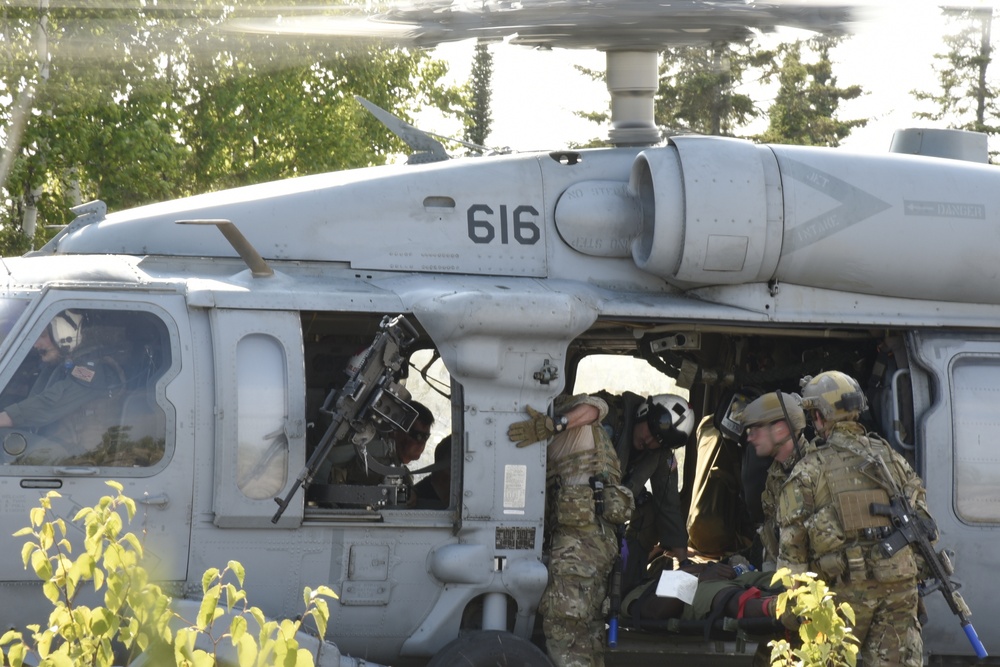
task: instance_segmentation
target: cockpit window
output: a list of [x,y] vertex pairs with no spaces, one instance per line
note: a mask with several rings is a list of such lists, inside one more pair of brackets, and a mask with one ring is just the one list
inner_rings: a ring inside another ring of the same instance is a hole
[[0,345],[5,340],[12,329],[25,310],[29,303],[28,299],[4,298],[0,298]]
[[166,439],[165,414],[155,401],[155,383],[170,365],[170,346],[165,324],[150,312],[67,308],[56,312],[40,329],[25,339],[23,345],[32,347],[0,394],[0,459],[13,465],[141,467],[155,465],[164,455]]

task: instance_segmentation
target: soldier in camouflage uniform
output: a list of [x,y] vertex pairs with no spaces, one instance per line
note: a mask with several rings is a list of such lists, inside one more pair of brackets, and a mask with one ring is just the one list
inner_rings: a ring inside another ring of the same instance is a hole
[[758,457],[773,459],[768,471],[761,500],[765,520],[758,530],[763,548],[764,570],[773,570],[778,553],[778,539],[777,504],[780,491],[794,466],[812,446],[802,435],[806,425],[806,419],[799,396],[775,391],[764,394],[748,404],[741,414],[734,416],[741,424],[749,443]]
[[556,420],[527,407],[532,419],[510,425],[508,435],[519,447],[550,438],[547,450],[546,541],[549,545],[549,581],[539,605],[548,654],[556,667],[604,667],[604,618],[602,613],[612,564],[617,554],[616,527],[628,519],[634,505],[628,488],[619,485],[621,474],[614,448],[600,424],[607,411],[607,404],[598,398],[583,395],[555,400]]
[[788,567],[793,573],[816,572],[836,594],[839,601],[849,603],[855,613],[854,633],[861,643],[860,654],[864,667],[908,665],[916,667],[922,664],[922,643],[918,613],[918,558],[909,545],[887,558],[877,545],[891,528],[886,517],[871,515],[871,503],[888,504],[892,487],[902,490],[922,518],[929,519],[922,482],[903,457],[876,435],[868,434],[857,418],[868,405],[856,380],[833,370],[805,380],[802,405],[812,418],[817,434],[816,447],[796,465],[779,496],[778,513],[780,536],[778,567]]

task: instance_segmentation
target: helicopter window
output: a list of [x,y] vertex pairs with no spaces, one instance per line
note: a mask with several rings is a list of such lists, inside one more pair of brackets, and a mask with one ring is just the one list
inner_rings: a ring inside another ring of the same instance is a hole
[[241,339],[237,345],[238,413],[237,485],[243,494],[252,499],[272,498],[285,485],[288,462],[288,442],[286,431],[288,394],[286,364],[283,348],[278,340],[268,335],[252,334]]
[[0,298],[0,344],[4,341],[9,333],[28,305],[29,301],[22,299]]
[[69,465],[123,467],[135,468],[154,465],[165,455],[165,415],[154,399],[155,382],[170,365],[168,337],[164,323],[148,312],[68,308],[59,310],[28,337],[23,360],[0,394],[0,436],[4,445],[0,455],[6,463],[21,465]]
[[953,366],[952,379],[954,388],[952,401],[954,430],[956,511],[966,521],[995,523],[1000,520],[1000,496],[995,481],[1000,471],[1000,463],[994,443],[998,422],[994,397],[1000,382],[1000,360],[975,357],[960,357]]

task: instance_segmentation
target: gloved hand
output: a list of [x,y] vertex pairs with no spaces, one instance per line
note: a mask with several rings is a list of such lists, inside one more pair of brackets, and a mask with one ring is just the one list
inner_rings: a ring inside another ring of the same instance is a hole
[[528,420],[512,423],[508,429],[508,438],[520,448],[550,438],[555,434],[554,422],[547,414],[539,412],[530,406],[526,406],[526,410],[530,416]]

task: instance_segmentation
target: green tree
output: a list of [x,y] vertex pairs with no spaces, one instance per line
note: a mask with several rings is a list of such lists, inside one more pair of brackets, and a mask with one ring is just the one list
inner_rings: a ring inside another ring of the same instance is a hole
[[465,129],[463,138],[467,142],[481,146],[485,146],[489,136],[492,124],[491,107],[491,89],[493,65],[493,57],[486,42],[477,42],[467,93],[468,97],[467,112],[464,119]]
[[[0,42],[7,57],[0,64],[0,113],[6,129],[20,119],[25,129],[9,160],[6,182],[0,183],[0,241],[2,254],[22,252],[31,240],[18,239],[27,210],[36,203],[40,225],[63,225],[72,218],[68,208],[84,200],[103,199],[111,210],[207,191],[306,174],[384,163],[402,145],[352,99],[358,93],[402,117],[423,104],[456,109],[459,93],[440,84],[447,66],[419,51],[307,38],[291,38],[220,30],[236,11],[252,12],[254,0],[241,3],[238,9],[219,0],[163,7],[155,3],[121,3],[76,7],[6,7],[0,14]],[[36,30],[44,21],[48,36],[45,54],[36,47]],[[43,79],[39,62],[48,63],[48,79]],[[27,110],[17,109],[27,99]]]
[[[841,101],[855,99],[863,93],[860,85],[838,87],[830,56],[830,50],[840,42],[840,38],[819,37],[806,41],[781,44],[777,49],[781,63],[773,73],[780,85],[774,101],[768,111],[769,123],[767,130],[755,139],[767,143],[784,143],[800,145],[835,147],[856,127],[864,127],[867,119],[840,120],[836,117]],[[812,63],[803,59],[803,45],[816,57]]]
[[674,47],[663,51],[660,68],[660,84],[656,97],[655,116],[657,124],[671,131],[697,132],[701,134],[735,136],[743,126],[764,114],[749,94],[739,91],[749,72],[767,65],[773,58],[773,51],[761,48],[754,42],[744,43],[724,43]]
[[935,66],[939,87],[938,93],[914,90],[910,92],[917,100],[929,102],[934,109],[915,113],[915,118],[936,121],[947,121],[953,128],[981,132],[991,135],[1000,134],[1000,109],[996,102],[999,90],[995,78],[988,75],[993,53],[991,31],[993,12],[992,7],[963,8],[949,7],[942,10],[946,20],[956,31],[943,37],[948,52],[934,54],[937,61]]

